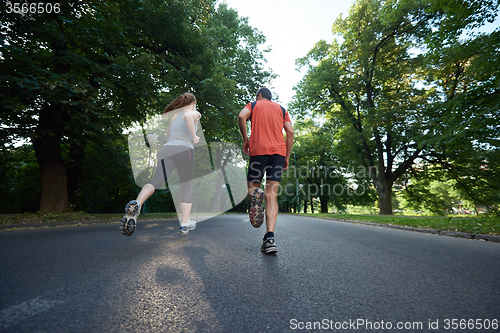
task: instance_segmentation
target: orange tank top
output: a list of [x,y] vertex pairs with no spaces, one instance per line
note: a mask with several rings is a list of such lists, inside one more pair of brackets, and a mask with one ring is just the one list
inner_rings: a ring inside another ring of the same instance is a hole
[[287,110],[283,118],[283,110],[279,104],[268,100],[261,100],[257,102],[252,110],[250,102],[244,107],[251,111],[251,130],[249,143],[250,145],[250,156],[265,155],[276,155],[286,156],[286,144],[283,132],[285,122],[291,122]]

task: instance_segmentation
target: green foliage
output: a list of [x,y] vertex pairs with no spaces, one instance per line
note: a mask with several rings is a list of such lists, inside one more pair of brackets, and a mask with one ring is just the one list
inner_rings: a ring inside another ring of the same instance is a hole
[[[422,159],[445,166],[449,173],[445,178],[457,181],[472,198],[475,194],[474,187],[480,188],[489,198],[474,198],[485,202],[492,209],[498,202],[498,178],[493,170],[497,169],[500,114],[499,53],[500,42],[498,30],[489,34],[475,34],[469,29],[480,26],[496,17],[498,4],[493,1],[468,2],[458,1],[396,1],[358,0],[353,4],[348,17],[338,19],[332,28],[338,39],[329,44],[321,40],[304,58],[297,60],[297,65],[307,68],[307,73],[296,88],[297,92],[292,106],[302,117],[323,115],[331,120],[338,147],[336,155],[343,164],[364,167],[378,193],[380,213],[392,214],[391,194],[393,185],[406,174],[415,163]],[[468,38],[460,39],[461,33],[468,33]],[[492,188],[485,192],[487,185]]]
[[[38,179],[32,183],[36,190],[28,191],[29,187],[13,176],[11,185],[18,191],[34,194],[62,192],[67,186],[69,196],[62,205],[94,212],[123,210],[123,202],[128,200],[134,191],[126,151],[120,132],[135,121],[142,122],[151,114],[160,112],[170,100],[180,93],[191,91],[197,95],[207,139],[218,141],[236,140],[237,136],[236,115],[242,105],[253,96],[257,88],[272,78],[272,74],[263,70],[264,56],[257,46],[266,40],[262,34],[248,25],[247,21],[225,5],[216,8],[214,0],[172,1],[168,0],[82,1],[69,0],[63,3],[60,14],[28,15],[8,14],[2,9],[2,23],[0,30],[3,39],[0,51],[0,109],[0,149],[2,154],[9,155],[14,143],[27,139],[33,143],[39,166],[46,172],[32,172],[33,178],[38,177],[49,191],[40,191]],[[60,170],[58,185],[51,183],[45,175],[54,173],[54,169],[66,170],[67,176]],[[162,193],[158,203],[151,202],[152,209],[157,206],[167,207],[168,193]],[[32,205],[19,204],[17,210],[35,210]],[[5,168],[13,168],[12,159],[5,159]],[[3,182],[0,191],[11,194]]]
[[[333,125],[328,121],[322,124],[309,119],[298,120],[294,125],[295,135],[294,152],[291,157],[289,169],[285,174],[281,183],[283,190],[279,198],[281,204],[296,208],[297,200],[296,176],[299,184],[299,202],[309,201],[313,198],[319,198],[321,210],[326,213],[330,205],[337,210],[345,210],[347,204],[364,204],[373,202],[373,192],[367,183],[368,177],[363,171],[353,169],[342,165],[337,157],[337,149],[335,145],[335,136],[332,132]],[[295,166],[295,157],[298,161]]]
[[199,72],[190,80],[198,100],[198,108],[203,116],[202,120],[206,138],[211,141],[240,142],[240,135],[235,122],[239,112],[246,103],[253,100],[257,90],[271,80],[274,76],[263,68],[266,61],[258,46],[266,41],[262,33],[248,25],[248,19],[239,17],[237,12],[227,8],[227,4],[221,4],[216,11],[212,13],[206,23],[202,28],[202,33],[206,38],[205,53],[201,56],[203,63],[199,68]]
[[412,177],[406,180],[406,184],[400,193],[400,197],[402,201],[401,207],[405,212],[412,211],[424,212],[429,211],[433,214],[442,216],[453,213],[453,208],[458,209],[464,205],[465,198],[456,190],[456,182],[453,180],[447,180],[442,172],[438,169],[427,165],[419,167],[417,170],[412,170]]
[[38,210],[40,194],[40,183],[39,185],[40,171],[33,151],[30,146],[25,145],[17,148],[12,148],[0,150],[0,179],[2,179],[2,183],[0,187],[0,196],[3,200],[0,201],[0,209],[4,214],[8,214],[27,211],[34,211]]
[[487,206],[490,211],[498,211],[500,183],[499,169],[500,155],[499,127],[500,119],[500,82],[498,77],[500,41],[500,30],[487,35],[482,34],[471,40],[450,42],[446,47],[433,50],[425,66],[432,68],[430,61],[439,63],[444,70],[440,72],[429,70],[429,76],[440,85],[445,96],[441,101],[436,101],[422,119],[428,124],[428,134],[421,142],[434,147],[427,160],[440,165],[447,178],[455,180],[459,189],[472,201],[475,206],[482,205]]
[[138,190],[134,183],[130,166],[130,161],[127,152],[127,140],[125,136],[115,133],[103,133],[96,142],[90,141],[85,147],[85,158],[79,164],[72,166],[78,168],[77,177],[76,181],[77,185],[72,197],[72,205],[73,209],[90,213],[111,213],[123,211],[124,203],[136,197]]

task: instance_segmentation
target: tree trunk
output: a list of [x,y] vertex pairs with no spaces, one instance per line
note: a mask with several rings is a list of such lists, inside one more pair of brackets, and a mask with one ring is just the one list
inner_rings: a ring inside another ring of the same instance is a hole
[[64,128],[65,118],[64,112],[57,105],[51,105],[41,109],[39,117],[39,122],[32,140],[35,153],[41,172],[41,188],[40,211],[60,211],[69,208],[67,182],[67,178],[66,165],[61,153],[61,146],[62,128]]
[[307,199],[304,199],[304,208],[303,212],[306,213],[307,213]]
[[[68,153],[69,160],[66,167],[67,173],[67,178],[68,200],[70,204],[75,203],[76,199],[75,195],[78,188],[82,162],[85,160],[85,150],[83,146],[79,144],[76,144],[77,140],[70,140],[69,155]],[[81,138],[77,138],[82,142],[83,141]]]
[[311,213],[314,214],[314,208],[313,199],[312,198],[310,199]]
[[321,211],[321,213],[328,213],[328,197],[320,197]]
[[379,209],[379,215],[393,215],[392,206],[392,183],[386,181],[376,180],[374,183],[378,195]]
[[67,177],[65,164],[61,154],[60,143],[59,138],[54,135],[47,134],[43,134],[33,139],[33,145],[41,172],[41,184],[42,188],[40,204],[40,211],[62,211],[69,207],[67,187]]

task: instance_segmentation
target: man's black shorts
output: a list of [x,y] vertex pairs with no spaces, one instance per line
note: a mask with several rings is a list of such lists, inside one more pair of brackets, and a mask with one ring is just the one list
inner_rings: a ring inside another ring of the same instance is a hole
[[284,172],[285,157],[280,155],[265,155],[251,156],[250,159],[247,180],[250,182],[261,183],[265,173],[267,180],[280,182],[282,176]]

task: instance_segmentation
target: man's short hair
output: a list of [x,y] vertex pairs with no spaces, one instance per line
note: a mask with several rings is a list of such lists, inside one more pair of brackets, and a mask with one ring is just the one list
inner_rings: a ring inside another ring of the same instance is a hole
[[262,97],[263,98],[268,100],[272,100],[272,94],[270,90],[268,88],[262,87],[257,91],[256,95],[257,97],[260,93]]

